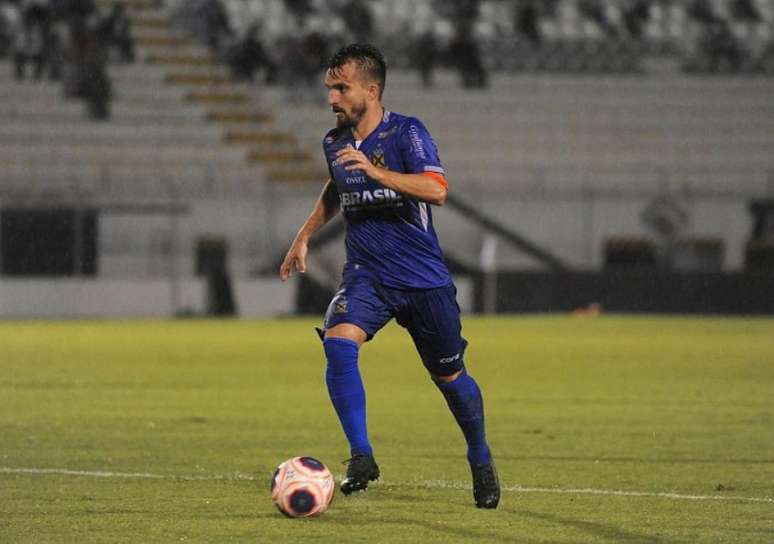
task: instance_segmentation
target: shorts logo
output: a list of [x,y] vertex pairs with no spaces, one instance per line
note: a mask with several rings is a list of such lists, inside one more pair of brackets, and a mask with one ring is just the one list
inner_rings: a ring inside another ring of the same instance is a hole
[[452,363],[453,362],[459,359],[461,355],[462,354],[458,353],[454,355],[453,356],[441,358],[439,359],[439,363],[444,364]]
[[342,296],[337,299],[334,304],[334,308],[333,313],[336,314],[343,314],[348,312],[348,302],[346,298]]

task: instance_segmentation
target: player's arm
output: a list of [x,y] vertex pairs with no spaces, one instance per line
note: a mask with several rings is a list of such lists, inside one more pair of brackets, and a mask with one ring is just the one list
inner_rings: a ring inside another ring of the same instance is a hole
[[291,276],[294,269],[303,274],[306,270],[306,257],[308,250],[308,242],[312,235],[334,217],[339,212],[339,202],[338,193],[334,182],[329,179],[320,194],[310,215],[298,232],[287,253],[280,268],[280,277],[283,282]]
[[417,200],[441,206],[445,203],[448,190],[448,184],[442,175],[433,173],[416,174],[406,173],[400,173],[373,165],[365,154],[349,145],[337,152],[337,158],[343,162],[346,170],[361,170],[368,176],[387,187]]

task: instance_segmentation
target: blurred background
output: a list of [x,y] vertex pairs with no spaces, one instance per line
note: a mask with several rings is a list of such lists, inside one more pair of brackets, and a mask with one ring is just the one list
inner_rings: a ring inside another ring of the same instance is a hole
[[322,83],[325,61],[340,46],[355,41],[369,41],[384,50],[389,66],[384,100],[388,109],[421,118],[435,138],[452,188],[447,206],[434,210],[436,226],[466,312],[628,312],[774,314],[774,0],[0,0],[0,317],[76,317],[263,316],[322,312],[338,284],[344,258],[343,225],[338,219],[319,233],[313,244],[307,275],[284,284],[277,279],[278,267],[293,236],[307,216],[328,174],[319,142],[334,122]]

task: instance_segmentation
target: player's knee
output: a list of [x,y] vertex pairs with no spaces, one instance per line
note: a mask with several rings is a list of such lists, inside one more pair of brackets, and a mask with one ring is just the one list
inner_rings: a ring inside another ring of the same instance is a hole
[[456,353],[449,354],[450,350],[444,350],[445,354],[433,353],[423,353],[422,357],[425,366],[434,381],[439,384],[446,383],[450,383],[456,380],[465,370],[464,354],[467,343],[463,338],[461,346],[456,347]]
[[333,338],[342,338],[354,342],[359,346],[365,342],[367,337],[367,333],[359,327],[355,325],[346,323],[342,323],[325,330],[324,339]]
[[437,383],[450,383],[454,381],[461,376],[465,369],[463,368],[449,375],[441,375],[430,372],[432,379]]
[[336,337],[330,337],[322,341],[327,363],[326,370],[326,379],[345,376],[353,372],[357,372],[359,345],[354,341],[346,338]]

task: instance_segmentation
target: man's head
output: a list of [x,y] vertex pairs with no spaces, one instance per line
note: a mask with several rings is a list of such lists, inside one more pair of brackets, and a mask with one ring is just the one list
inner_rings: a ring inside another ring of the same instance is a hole
[[375,107],[381,108],[381,99],[386,80],[386,64],[380,51],[369,44],[352,44],[341,49],[330,59],[325,78],[325,84],[328,89],[328,101],[337,118],[337,127],[342,128],[355,127],[368,110]]

